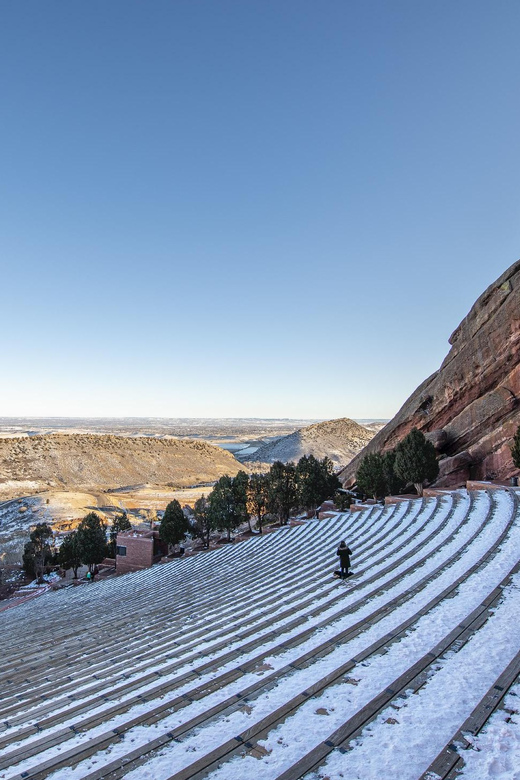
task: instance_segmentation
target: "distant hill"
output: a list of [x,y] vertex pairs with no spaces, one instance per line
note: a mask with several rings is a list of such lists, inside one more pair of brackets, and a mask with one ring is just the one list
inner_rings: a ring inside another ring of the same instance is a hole
[[19,438],[0,439],[0,495],[18,495],[53,488],[64,490],[90,489],[103,490],[143,483],[181,487],[214,481],[224,474],[235,475],[240,467],[234,457],[224,450],[200,441],[149,438],[145,437],[133,438],[105,435],[79,434],[53,434]]
[[243,460],[265,463],[272,463],[278,460],[283,462],[298,461],[302,456],[311,454],[320,459],[328,455],[335,465],[345,465],[372,439],[376,432],[365,427],[348,418],[341,418],[314,424],[262,446],[249,456],[245,456]]

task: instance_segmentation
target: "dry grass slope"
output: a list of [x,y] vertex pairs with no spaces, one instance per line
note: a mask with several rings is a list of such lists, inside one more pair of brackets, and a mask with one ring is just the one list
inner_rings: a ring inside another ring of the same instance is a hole
[[0,440],[0,486],[8,484],[12,492],[16,495],[16,484],[31,482],[38,491],[53,488],[73,490],[88,489],[104,490],[143,483],[181,487],[214,481],[224,474],[235,475],[240,467],[232,455],[217,447],[197,441],[145,438],[125,438],[109,435],[70,434],[54,434],[43,436]]

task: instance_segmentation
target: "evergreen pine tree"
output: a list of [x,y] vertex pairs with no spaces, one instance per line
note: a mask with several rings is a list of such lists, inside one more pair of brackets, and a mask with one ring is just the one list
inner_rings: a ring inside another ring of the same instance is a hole
[[94,566],[102,562],[108,552],[106,537],[106,527],[99,516],[95,512],[91,512],[84,517],[77,528],[77,543],[79,547],[80,557],[83,563],[87,564],[90,572],[92,573]]
[[248,509],[250,514],[257,517],[257,527],[261,535],[263,520],[267,508],[269,497],[269,478],[267,474],[254,473],[249,477],[248,498]]
[[383,463],[383,472],[385,483],[385,495],[397,495],[406,487],[405,483],[395,472],[395,460],[396,454],[394,449],[382,453]]
[[193,535],[197,538],[201,539],[205,547],[209,547],[211,531],[215,528],[212,515],[210,509],[209,502],[205,495],[203,495],[194,503],[194,522],[192,527]]
[[209,496],[209,509],[212,522],[219,531],[226,531],[228,540],[231,541],[231,532],[240,524],[240,511],[236,504],[236,496],[233,487],[233,480],[229,475],[224,475],[218,480]]
[[332,461],[326,457],[320,460],[311,455],[301,457],[296,467],[296,484],[299,507],[314,511],[326,498],[330,498],[341,485],[334,471]]
[[427,441],[423,433],[415,428],[397,445],[394,466],[396,474],[407,483],[413,483],[419,496],[423,495],[423,486],[425,481],[433,481],[439,473],[439,468],[433,443]]
[[277,515],[281,525],[286,524],[289,518],[291,513],[295,508],[297,504],[296,475],[296,466],[292,463],[284,464],[280,461],[275,461],[272,465],[269,472],[269,511]]
[[22,567],[26,574],[30,577],[35,577],[35,558],[34,545],[31,541],[25,542],[22,558]]
[[247,521],[249,526],[249,531],[252,531],[250,519],[251,516],[248,510],[248,498],[249,477],[245,471],[240,470],[234,478],[232,483],[234,496],[234,504],[237,522],[237,525]]
[[379,453],[369,453],[362,458],[356,474],[356,480],[358,488],[365,494],[371,496],[376,500],[386,494],[386,483],[383,465],[384,465],[383,456]]
[[62,568],[66,570],[73,569],[74,579],[77,579],[78,574],[78,570],[82,563],[80,546],[78,542],[78,537],[75,531],[65,537],[59,549],[58,556],[58,561]]
[[23,562],[24,570],[31,576],[35,576],[38,581],[41,581],[46,567],[52,560],[52,550],[50,542],[53,538],[53,532],[51,527],[46,523],[38,523],[30,534],[30,541],[24,545]]
[[167,506],[160,524],[159,534],[161,539],[169,546],[173,546],[178,544],[185,539],[189,529],[189,523],[182,509],[178,500],[174,499]]
[[321,462],[322,469],[325,471],[327,478],[327,490],[322,500],[333,498],[337,490],[342,487],[342,484],[334,470],[334,464],[328,457],[324,457]]

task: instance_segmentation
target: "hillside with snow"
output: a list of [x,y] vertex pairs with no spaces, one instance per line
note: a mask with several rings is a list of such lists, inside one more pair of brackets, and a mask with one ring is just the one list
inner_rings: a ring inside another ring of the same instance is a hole
[[0,564],[9,564],[18,562],[21,558],[21,552],[23,545],[28,539],[31,527],[40,522],[48,522],[52,520],[47,508],[39,498],[27,498],[0,503]]
[[[119,578],[53,593],[1,613],[1,674],[0,779],[5,780],[185,780],[206,777],[215,780],[325,780],[405,780],[514,778],[520,764],[519,690],[520,654],[520,516],[518,491],[502,489],[471,493],[464,491],[315,520],[217,550]],[[342,537],[352,546],[354,576],[345,582],[334,579],[335,548]]]
[[105,490],[143,483],[161,485],[174,484],[179,487],[214,481],[224,474],[235,475],[240,466],[229,452],[201,441],[88,434],[50,434],[27,437],[0,439],[0,495],[8,499],[33,492],[51,489],[66,490]]
[[365,427],[348,418],[340,418],[310,425],[281,438],[263,445],[247,456],[237,455],[240,459],[264,463],[272,463],[278,460],[286,463],[290,461],[296,462],[304,455],[312,455],[319,459],[328,456],[336,466],[345,466],[372,439],[381,425],[376,425],[371,428]]

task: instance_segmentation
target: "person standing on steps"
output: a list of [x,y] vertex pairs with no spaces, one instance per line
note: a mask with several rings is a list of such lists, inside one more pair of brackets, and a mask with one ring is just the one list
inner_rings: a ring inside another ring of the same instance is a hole
[[341,541],[339,546],[337,550],[337,556],[339,557],[340,565],[340,578],[343,579],[347,578],[349,576],[350,560],[350,555],[352,555],[352,551],[350,549],[347,545],[345,541]]

